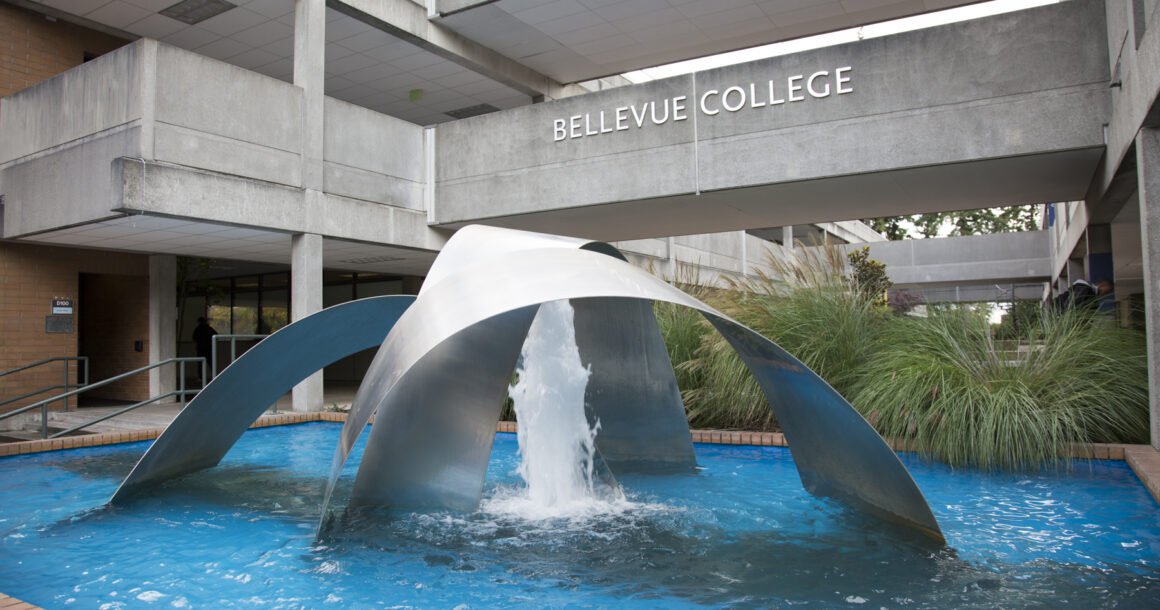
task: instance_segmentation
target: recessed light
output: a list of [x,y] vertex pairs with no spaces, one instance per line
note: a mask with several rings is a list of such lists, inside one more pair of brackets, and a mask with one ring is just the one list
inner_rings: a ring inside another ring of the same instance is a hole
[[490,104],[483,103],[446,112],[445,114],[457,119],[461,119],[495,112],[500,109]]
[[357,265],[397,261],[402,260],[404,258],[384,255],[382,256],[377,256],[342,260],[338,261],[339,263],[350,264],[359,264]]
[[190,25],[194,25],[232,9],[237,6],[224,0],[183,0],[159,12],[160,14]]

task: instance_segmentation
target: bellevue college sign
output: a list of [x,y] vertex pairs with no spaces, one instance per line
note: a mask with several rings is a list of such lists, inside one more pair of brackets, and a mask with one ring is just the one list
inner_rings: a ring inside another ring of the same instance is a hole
[[[717,115],[722,111],[737,112],[745,108],[774,108],[784,104],[804,101],[811,98],[817,99],[854,92],[849,74],[851,67],[846,66],[829,70],[820,70],[808,75],[800,74],[789,76],[784,79],[771,79],[764,83],[750,82],[747,86],[735,85],[722,90],[710,89],[700,94],[695,107],[703,115],[709,117]],[[628,130],[634,126],[639,129],[649,124],[656,125],[685,120],[689,118],[688,95],[678,96],[594,112],[553,119],[552,129],[554,142],[601,135]]]

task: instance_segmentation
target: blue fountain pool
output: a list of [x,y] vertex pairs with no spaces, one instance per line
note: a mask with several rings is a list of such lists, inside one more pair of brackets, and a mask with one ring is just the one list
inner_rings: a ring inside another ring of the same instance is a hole
[[[248,431],[219,467],[170,483],[119,509],[102,506],[149,444],[139,443],[0,459],[0,591],[46,608],[322,608],[389,608],[773,606],[884,608],[1160,607],[1160,510],[1127,466],[1119,462],[1076,462],[1069,474],[993,475],[960,472],[904,458],[944,529],[949,545],[942,547],[803,492],[787,449],[698,445],[699,472],[675,476],[622,475],[618,478],[633,503],[605,514],[532,520],[499,507],[518,483],[515,435],[498,434],[487,477],[484,508],[477,513],[375,514],[339,518],[322,542],[314,538],[323,484],[341,426],[319,423]],[[361,450],[357,449],[345,471],[352,478]]]

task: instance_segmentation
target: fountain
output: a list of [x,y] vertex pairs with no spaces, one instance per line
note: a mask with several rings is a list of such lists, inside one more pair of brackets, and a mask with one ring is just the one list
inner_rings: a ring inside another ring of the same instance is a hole
[[[381,297],[369,304],[351,303],[322,311],[273,334],[216,378],[151,446],[109,501],[117,504],[155,483],[213,466],[271,401],[323,366],[382,337],[380,347],[357,394],[334,455],[323,501],[324,518],[342,468],[372,415],[374,419],[346,506],[470,511],[478,507],[502,399],[537,313],[553,309],[548,303],[569,300],[575,311],[575,336],[582,361],[592,365],[583,398],[592,421],[601,423],[593,448],[610,471],[688,472],[695,464],[691,440],[674,377],[649,302],[656,299],[697,309],[728,340],[758,381],[786,435],[803,487],[813,495],[831,497],[867,514],[909,526],[941,542],[942,533],[923,496],[897,456],[845,400],[793,356],[760,335],[636,267],[605,243],[472,225],[461,230],[444,246],[418,297]],[[262,371],[259,383],[249,375]]]

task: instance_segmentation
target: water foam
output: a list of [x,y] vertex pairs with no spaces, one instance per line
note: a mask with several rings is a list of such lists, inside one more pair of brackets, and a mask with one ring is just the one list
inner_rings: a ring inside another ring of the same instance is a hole
[[607,483],[594,476],[596,468],[595,438],[599,430],[599,421],[589,426],[584,409],[584,397],[591,369],[581,363],[573,322],[574,310],[567,300],[544,303],[536,315],[522,349],[517,383],[510,388],[518,423],[518,443],[521,462],[517,471],[526,484],[523,488],[498,490],[494,496],[485,500],[482,509],[487,512],[535,520],[563,517],[587,517],[622,512],[633,505],[616,485]]

